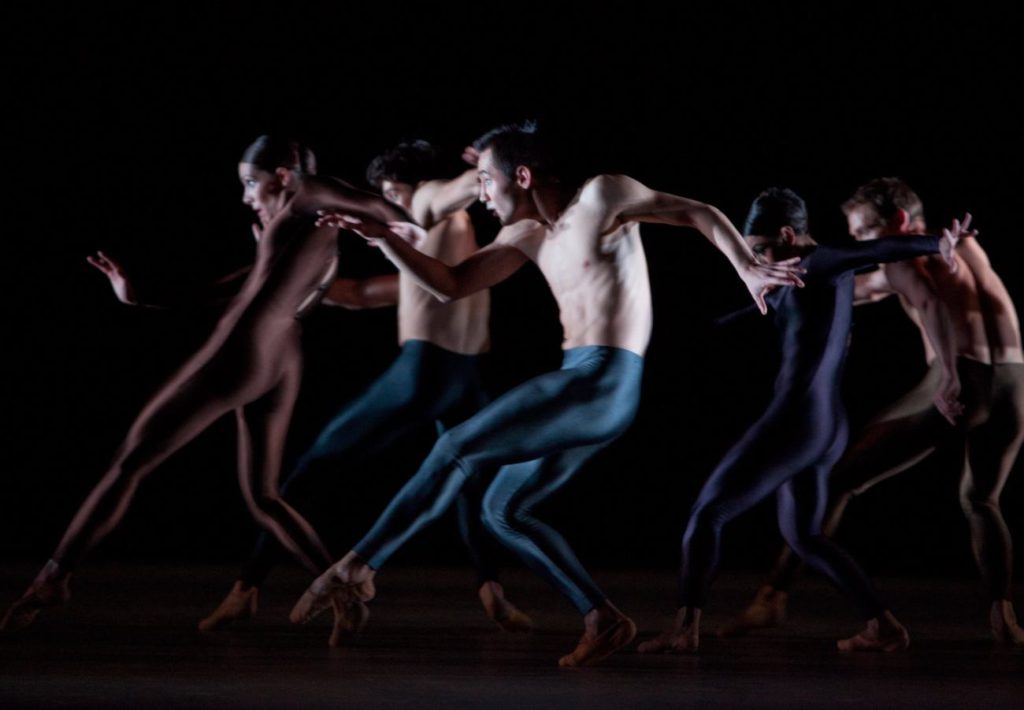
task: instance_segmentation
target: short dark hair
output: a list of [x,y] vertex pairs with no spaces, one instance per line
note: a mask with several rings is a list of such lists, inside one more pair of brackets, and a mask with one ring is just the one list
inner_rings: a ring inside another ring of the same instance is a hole
[[869,206],[882,218],[887,220],[893,217],[899,209],[906,211],[910,219],[924,219],[923,205],[921,200],[905,181],[896,177],[885,177],[872,180],[860,186],[850,198],[842,204],[843,213],[848,214],[855,209],[862,206]]
[[798,234],[809,234],[809,222],[805,201],[792,189],[781,187],[772,187],[759,194],[752,203],[744,225],[743,234],[748,235],[774,237],[778,235],[782,227],[789,226]]
[[491,150],[496,164],[505,176],[510,178],[514,177],[516,167],[521,165],[528,167],[536,174],[554,178],[561,177],[564,167],[560,162],[553,142],[546,131],[542,131],[536,121],[530,120],[524,122],[504,124],[487,132],[472,144],[477,151]]
[[438,151],[426,140],[415,140],[410,142],[402,142],[377,156],[369,164],[366,171],[366,181],[377,189],[380,189],[382,182],[386,180],[414,185],[422,181],[439,177]]
[[287,168],[301,174],[307,174],[311,175],[316,173],[316,159],[313,151],[300,142],[295,140],[266,134],[258,137],[243,153],[240,162],[251,164],[262,170],[271,172],[280,167]]

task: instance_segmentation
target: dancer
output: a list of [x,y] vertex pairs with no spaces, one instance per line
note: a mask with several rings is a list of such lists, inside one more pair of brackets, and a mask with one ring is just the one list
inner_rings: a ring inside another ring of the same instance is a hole
[[[917,386],[876,415],[862,430],[838,464],[831,479],[824,534],[833,536],[850,501],[884,480],[912,467],[946,441],[960,442],[961,467],[960,502],[969,523],[972,547],[989,602],[990,627],[995,642],[1024,646],[1024,633],[1018,623],[1012,601],[1012,541],[999,505],[1000,495],[1024,440],[1024,360],[1018,316],[1007,291],[977,239],[964,239],[955,254],[959,269],[951,274],[927,257],[911,262],[885,265],[881,270],[858,278],[857,299],[868,302],[896,293],[921,334],[930,368]],[[862,241],[886,235],[916,235],[926,231],[922,201],[906,183],[894,178],[880,178],[863,185],[844,205],[851,235]],[[800,568],[799,560],[784,548],[768,580],[745,611],[720,631],[725,635],[740,635],[753,629],[777,626],[784,620],[788,594]],[[950,396],[959,392],[962,408],[950,408]],[[970,236],[968,217],[960,227]]]
[[256,261],[237,295],[231,300],[210,338],[147,403],[130,429],[111,466],[77,512],[54,553],[22,596],[6,612],[0,628],[21,628],[31,623],[42,608],[62,604],[70,598],[69,578],[83,555],[119,524],[140,482],[168,457],[225,414],[234,410],[238,427],[239,478],[246,503],[257,522],[271,531],[308,571],[317,575],[331,559],[311,527],[279,496],[277,479],[286,432],[299,386],[301,363],[297,315],[313,305],[333,278],[336,267],[337,230],[316,223],[318,209],[342,208],[376,220],[398,219],[400,213],[378,197],[363,193],[335,179],[316,177],[313,153],[297,142],[262,136],[245,151],[238,166],[244,203],[252,207],[265,229],[257,248]]
[[[281,495],[304,516],[324,490],[324,477],[346,475],[346,468],[383,450],[420,425],[435,423],[439,434],[469,417],[489,400],[480,377],[481,358],[489,349],[489,292],[485,290],[458,301],[442,304],[406,274],[334,281],[324,300],[348,308],[398,304],[398,336],[401,352],[391,366],[359,397],[344,406],[326,426],[282,486]],[[383,197],[417,219],[427,233],[415,248],[450,265],[460,262],[478,249],[472,222],[462,207],[476,199],[477,181],[475,168],[452,180],[437,180],[436,151],[425,140],[400,144],[373,159],[367,170],[367,181],[383,193]],[[462,489],[457,504],[459,529],[477,571],[478,594],[488,616],[504,631],[526,631],[533,627],[530,618],[506,600],[493,559],[493,542],[482,524],[480,513],[480,482]],[[200,630],[213,630],[256,613],[259,591],[277,560],[277,546],[264,531],[231,590],[215,611],[200,622]],[[369,613],[362,602],[354,600],[340,607],[329,643],[333,646],[364,625]]]
[[791,190],[775,188],[763,193],[753,202],[744,231],[752,248],[773,262],[798,256],[806,272],[804,289],[782,289],[769,296],[783,352],[771,403],[714,470],[693,507],[683,537],[678,609],[674,622],[663,634],[640,645],[640,652],[695,652],[699,647],[701,612],[706,605],[718,562],[721,533],[726,523],[775,492],[779,526],[789,545],[855,602],[868,624],[863,632],[837,643],[840,650],[900,650],[909,644],[907,632],[891,614],[857,564],[820,532],[829,472],[846,445],[848,430],[839,387],[852,313],[854,270],[881,261],[895,261],[940,251],[950,263],[957,236],[947,232],[945,237],[902,237],[845,246],[818,245],[809,233],[804,201]]
[[640,221],[695,227],[728,257],[762,310],[768,288],[799,283],[795,265],[760,264],[730,222],[717,209],[699,202],[654,191],[625,176],[601,175],[577,184],[567,180],[553,144],[532,124],[502,126],[484,135],[474,145],[479,152],[480,198],[504,225],[495,242],[453,267],[419,253],[395,232],[408,234],[410,227],[380,228],[341,214],[324,215],[328,223],[354,226],[379,245],[391,259],[442,300],[461,298],[505,280],[530,259],[540,267],[559,306],[564,333],[562,369],[535,378],[511,390],[464,423],[444,434],[418,471],[394,499],[365,538],[310,586],[291,613],[294,621],[308,620],[337,597],[371,599],[375,573],[402,544],[451,505],[461,489],[489,466],[503,466],[484,493],[483,519],[496,536],[572,602],[584,619],[584,635],[573,652],[560,659],[561,666],[591,665],[632,641],[636,625],[609,601],[558,533],[534,516],[534,508],[564,486],[590,458],[627,429],[635,414],[652,318],[647,266],[639,233]]

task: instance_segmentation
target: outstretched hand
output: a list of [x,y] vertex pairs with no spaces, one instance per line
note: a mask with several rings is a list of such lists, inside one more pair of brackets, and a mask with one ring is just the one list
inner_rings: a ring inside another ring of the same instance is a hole
[[954,256],[955,248],[962,239],[970,237],[977,237],[978,230],[969,228],[973,217],[968,211],[962,221],[954,219],[951,226],[942,230],[942,239],[940,243],[940,253],[952,273],[956,273],[958,269],[958,263]]
[[380,246],[380,242],[389,236],[394,235],[399,237],[414,247],[418,248],[426,237],[427,231],[418,225],[408,222],[393,222],[383,223],[371,220],[367,221],[353,215],[335,210],[320,210],[316,226],[329,226],[354,232],[365,239],[372,246]]
[[771,291],[781,286],[791,286],[802,287],[804,284],[799,275],[807,271],[797,265],[801,257],[794,257],[778,262],[770,263],[759,260],[749,265],[739,273],[762,315],[767,314],[767,304],[764,297]]
[[478,166],[479,152],[472,146],[467,146],[462,153],[462,158],[464,162],[474,167]]
[[419,249],[427,236],[427,230],[416,224],[409,222],[389,222],[387,225],[390,231],[401,238],[415,248]]
[[337,210],[319,210],[316,226],[329,226],[354,232],[368,241],[374,246],[379,246],[378,242],[384,239],[390,231],[387,225],[373,220],[364,220],[359,217]]
[[135,290],[120,264],[100,250],[95,255],[87,256],[87,262],[100,271],[107,277],[116,296],[120,302],[130,305],[137,305]]

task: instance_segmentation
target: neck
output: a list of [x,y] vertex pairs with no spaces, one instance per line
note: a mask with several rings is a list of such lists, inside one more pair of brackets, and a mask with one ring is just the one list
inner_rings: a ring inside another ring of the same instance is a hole
[[561,183],[551,183],[535,190],[532,197],[535,210],[539,219],[552,226],[560,217],[572,200],[575,193]]

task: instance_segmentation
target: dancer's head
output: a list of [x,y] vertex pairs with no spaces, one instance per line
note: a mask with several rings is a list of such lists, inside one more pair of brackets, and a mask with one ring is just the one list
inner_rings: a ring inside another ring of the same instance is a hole
[[238,166],[239,178],[243,185],[243,202],[251,207],[265,226],[282,208],[296,188],[297,183],[302,175],[316,174],[315,156],[311,150],[297,141],[263,134],[244,151]]

